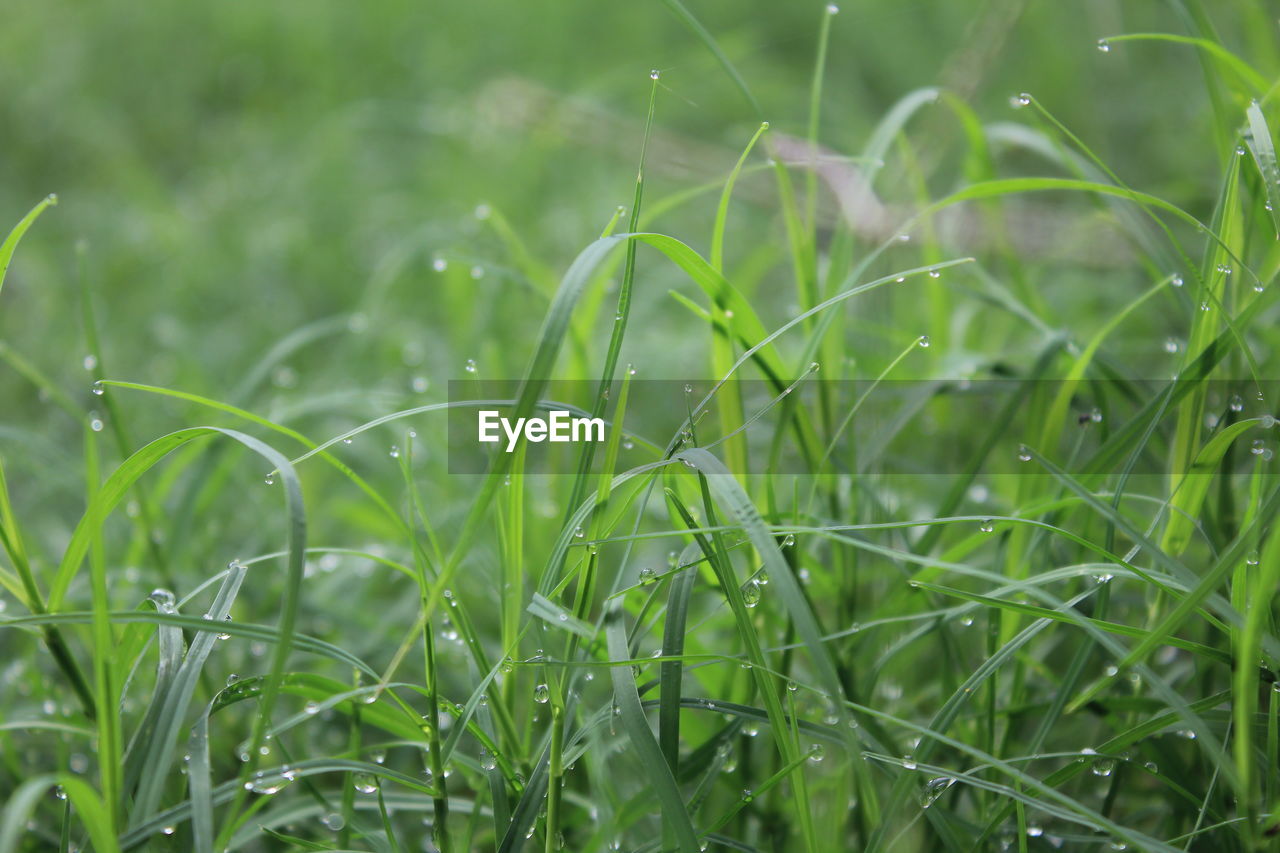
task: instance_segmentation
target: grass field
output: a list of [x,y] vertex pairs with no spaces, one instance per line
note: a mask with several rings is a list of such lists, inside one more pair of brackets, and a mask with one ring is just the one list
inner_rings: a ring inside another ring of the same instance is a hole
[[[676,0],[614,5],[474,3],[81,4],[52,0],[0,12],[0,367],[0,851],[878,851],[1280,851],[1280,482],[1275,478],[1279,390],[1280,5],[1272,0],[809,4]],[[504,411],[525,417],[563,397],[610,422],[604,443],[486,453],[480,473],[461,473],[454,422],[472,423],[471,381],[502,389]]]

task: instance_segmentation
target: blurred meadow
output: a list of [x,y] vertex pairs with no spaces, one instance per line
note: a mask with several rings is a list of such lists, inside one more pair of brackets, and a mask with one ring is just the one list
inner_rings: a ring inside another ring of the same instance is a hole
[[[11,2],[0,13],[0,234],[57,195],[0,253],[0,852],[56,850],[779,850],[1280,850],[1280,634],[1276,627],[1280,493],[1274,474],[1280,179],[1273,138],[1280,121],[1280,1],[1204,0],[777,3],[677,0],[636,3],[82,3]],[[599,403],[632,432],[550,476],[496,453],[488,476],[451,474],[445,436],[450,380],[506,380],[529,408],[552,379],[611,390]],[[682,429],[651,435],[640,380],[699,383]],[[993,379],[1014,389],[985,409],[946,398]],[[714,413],[698,419],[700,395],[727,376]],[[738,379],[767,389],[745,405]]]

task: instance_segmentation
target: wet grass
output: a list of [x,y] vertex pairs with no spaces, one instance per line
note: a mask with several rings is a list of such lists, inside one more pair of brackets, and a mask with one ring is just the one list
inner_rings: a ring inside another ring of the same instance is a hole
[[[668,0],[669,21],[742,104],[722,173],[702,183],[661,177],[663,110],[681,101],[659,69],[627,84],[646,95],[623,139],[640,159],[625,207],[592,220],[584,185],[540,186],[540,205],[575,208],[572,253],[556,252],[535,210],[481,203],[463,225],[405,228],[376,246],[365,285],[351,289],[320,234],[270,233],[328,286],[314,298],[279,281],[257,307],[252,286],[218,285],[235,310],[202,332],[200,304],[102,292],[94,247],[75,246],[61,315],[72,327],[32,336],[33,282],[57,281],[33,242],[70,204],[38,203],[0,250],[0,356],[10,411],[0,435],[1,681],[0,850],[843,850],[1280,850],[1280,642],[1274,605],[1280,578],[1280,490],[1275,481],[1276,276],[1280,266],[1275,46],[1232,52],[1199,4],[1179,5],[1163,33],[1112,34],[1084,46],[1131,82],[1170,54],[1199,65],[1210,121],[1190,141],[1206,192],[1166,195],[1125,179],[1092,136],[1056,114],[1072,88],[988,110],[945,85],[903,93],[855,143],[824,132],[843,32],[834,6],[807,16],[813,60],[787,97],[806,106],[793,137],[760,113],[771,101],[690,5]],[[451,475],[445,449],[446,381],[466,377],[513,379],[512,418],[534,414],[556,379],[590,386],[589,412],[619,425],[554,475],[535,473],[525,448],[493,455],[484,475]],[[652,435],[638,381],[688,381],[676,430]],[[237,364],[233,376],[174,367],[179,350]],[[1261,10],[1232,6],[1229,31],[1269,26]],[[973,387],[1004,388],[995,404],[964,405]],[[172,350],[136,357],[146,329]]]

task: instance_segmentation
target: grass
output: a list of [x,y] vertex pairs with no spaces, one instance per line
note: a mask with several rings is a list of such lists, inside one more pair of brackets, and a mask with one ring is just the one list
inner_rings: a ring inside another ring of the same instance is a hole
[[[494,136],[432,142],[441,169],[418,169],[403,116],[422,79],[396,82],[417,25],[466,68],[479,68],[468,12],[370,11],[368,18],[243,9],[166,14],[17,10],[5,45],[43,71],[13,103],[79,98],[81,140],[59,129],[11,131],[4,197],[54,176],[64,202],[33,192],[0,250],[0,604],[0,850],[240,850],[1009,850],[1280,851],[1280,533],[1274,469],[1280,180],[1274,141],[1279,57],[1264,8],[1244,3],[1080,15],[995,3],[972,19],[940,3],[941,36],[882,12],[795,7],[734,24],[703,4],[669,1],[609,17],[620,33],[590,38],[577,14],[513,9],[490,33],[552,84],[639,51],[656,72],[617,72],[630,106],[613,115],[533,88],[476,87],[475,100],[427,105],[432,134],[463,110],[496,112]],[[589,388],[583,408],[620,426],[541,473],[527,448],[492,455],[484,475],[450,474],[444,419],[468,405],[445,391],[458,378],[510,379],[513,417],[527,417],[563,387]],[[164,88],[144,64],[97,76],[84,65],[126,26],[171,38],[198,26],[229,52],[176,62]],[[1077,73],[1041,74],[1044,90],[994,98],[982,75],[1048,44],[1044,22],[1109,75],[1105,99]],[[164,151],[194,116],[259,172],[260,187],[199,140],[187,164]],[[43,24],[68,28],[67,75],[27,46]],[[947,48],[955,59],[927,82],[900,61]],[[860,86],[891,90],[870,122],[856,117]],[[864,46],[880,70],[851,84],[848,46]],[[142,111],[128,127],[101,106],[135,94]],[[332,66],[315,61],[335,31],[350,42]],[[679,406],[652,403],[662,382],[687,387]],[[673,162],[715,161],[715,174],[684,176]],[[79,170],[75,147],[101,158],[101,177]],[[604,141],[639,163],[581,152]],[[294,25],[261,55],[264,26]],[[308,108],[340,104],[317,128]],[[307,82],[299,104],[278,80]],[[535,25],[563,35],[523,44]],[[846,19],[894,34],[871,39]],[[420,197],[440,203],[423,225]]]

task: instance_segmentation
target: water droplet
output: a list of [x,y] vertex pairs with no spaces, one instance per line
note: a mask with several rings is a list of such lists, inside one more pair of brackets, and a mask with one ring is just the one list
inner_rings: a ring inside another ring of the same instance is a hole
[[1028,836],[1034,838],[1042,836],[1044,831],[1042,827],[1030,823],[1027,828],[1026,833]]
[[1097,48],[1100,52],[1106,53],[1110,51],[1110,45],[1107,39],[1099,39],[1096,44]]
[[908,770],[917,770],[918,765],[913,755],[908,754],[903,756],[902,763],[904,768]]
[[475,218],[480,221],[484,221],[490,218],[492,210],[489,204],[485,203],[481,203],[476,206],[473,212]]
[[356,773],[353,779],[353,786],[356,791],[361,793],[370,794],[375,793],[378,788],[378,780],[374,775],[367,773]]
[[980,531],[984,533],[990,533],[994,531],[994,522],[990,519],[985,519],[980,524]]
[[89,424],[91,430],[95,432],[100,432],[104,429],[104,424],[100,417],[95,413],[91,413]]
[[496,757],[486,749],[482,748],[480,754],[480,765],[483,770],[488,771],[496,770],[497,764]]
[[833,3],[829,3],[826,7],[826,13],[829,15],[834,15],[838,14],[840,10],[838,5]]
[[270,473],[265,476],[264,481],[265,485],[274,485],[275,480],[274,477],[274,473]]
[[640,570],[639,575],[639,582],[642,584],[647,584],[653,582],[656,576],[655,570],[646,567]]
[[161,829],[162,834],[166,836],[170,836],[174,835],[176,831],[176,827],[172,825],[166,825]]
[[442,273],[448,269],[448,262],[445,258],[437,256],[432,262],[432,267],[435,272]]
[[781,547],[784,548],[792,547],[795,543],[795,536],[792,534],[786,534],[781,542]]
[[820,744],[815,743],[810,748],[808,755],[810,762],[819,763],[825,758],[825,748]]
[[260,773],[252,779],[244,784],[244,789],[257,794],[269,796],[277,793],[288,785],[291,780],[278,773]]
[[917,344],[922,348],[927,348],[931,345],[930,337],[926,335],[923,335],[918,338]]
[[549,702],[550,695],[547,683],[540,683],[534,687],[533,697],[534,701],[540,704],[545,704]]
[[932,279],[938,279],[941,275],[941,271],[936,269],[932,269],[928,271],[928,277]]
[[1115,768],[1115,761],[1112,759],[1104,758],[1094,762],[1091,768],[1092,774],[1099,777],[1107,777],[1111,776]]
[[1170,282],[1172,286],[1177,287],[1182,287],[1184,283],[1182,275],[1175,272],[1171,277]]
[[343,829],[345,825],[345,821],[341,814],[335,813],[329,813],[321,818],[321,823],[328,829],[335,832]]
[[1025,445],[1020,445],[1017,455],[1018,460],[1022,462],[1029,462],[1032,458],[1032,454],[1029,448]]
[[651,80],[658,80],[660,77],[660,71],[657,69],[652,69],[649,75]]
[[475,374],[477,371],[477,365],[474,359],[467,359],[464,366],[464,370],[468,373]]
[[747,802],[751,802],[754,798],[754,793],[752,789],[748,788],[744,788],[742,792],[742,797],[743,801]]
[[1260,456],[1264,455],[1267,449],[1265,441],[1258,439],[1260,440],[1254,440],[1251,445],[1251,453]]
[[91,390],[94,395],[101,396],[105,393],[105,387],[101,380],[96,380],[91,387]]
[[1031,96],[1027,93],[1019,93],[1010,97],[1010,106],[1015,109],[1020,109],[1031,104]]
[[1176,354],[1181,351],[1181,343],[1176,337],[1168,337],[1164,344],[1164,348],[1167,353]]
[[941,776],[928,780],[920,793],[918,798],[921,808],[927,809],[947,790],[955,783],[955,778],[947,776]]
[[98,366],[98,360],[92,353],[84,356],[82,362],[83,368],[87,371],[92,371]]
[[742,593],[745,606],[749,608],[753,608],[757,606],[761,599],[761,592],[760,587],[757,581],[753,579],[748,581],[742,588]]
[[471,279],[476,280],[483,278],[485,271],[483,267],[479,265],[473,265],[469,272]]
[[1232,412],[1240,412],[1243,410],[1244,406],[1242,397],[1238,395],[1234,395],[1230,398],[1229,407]]

